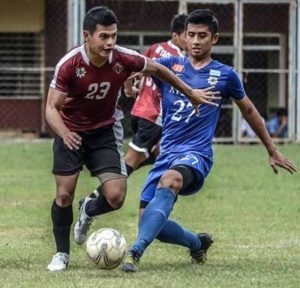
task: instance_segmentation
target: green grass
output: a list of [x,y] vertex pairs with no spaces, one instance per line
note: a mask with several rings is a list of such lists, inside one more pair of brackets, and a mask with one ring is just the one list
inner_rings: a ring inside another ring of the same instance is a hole
[[[72,240],[71,262],[68,272],[52,273],[46,271],[46,267],[54,253],[54,245],[50,215],[50,209],[55,193],[54,179],[50,171],[52,163],[51,142],[43,143],[1,144],[0,151],[0,287],[174,287],[299,287],[300,279],[300,193],[300,173],[290,175],[282,169],[276,177],[268,165],[267,154],[262,146],[215,146],[215,164],[201,192],[189,197],[181,197],[175,206],[172,217],[195,232],[211,232],[214,236],[215,242],[208,255],[208,262],[202,266],[190,265],[187,251],[183,248],[154,242],[143,257],[141,264],[141,272],[134,274],[124,274],[119,268],[109,271],[97,270],[85,257],[85,247],[76,246]],[[103,227],[112,227],[122,231],[129,244],[133,241],[136,233],[137,213],[140,189],[146,177],[149,167],[145,167],[136,172],[129,178],[127,199],[122,209],[114,213],[103,216],[96,221],[91,230]],[[90,178],[88,172],[83,170],[76,193],[76,206],[78,199],[94,189],[98,180]],[[299,145],[279,146],[281,151],[300,167]],[[74,209],[76,219],[78,210]]]

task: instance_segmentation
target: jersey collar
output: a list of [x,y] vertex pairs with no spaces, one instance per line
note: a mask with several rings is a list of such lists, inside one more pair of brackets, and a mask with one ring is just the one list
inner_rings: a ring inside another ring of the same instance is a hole
[[167,43],[169,47],[170,47],[178,52],[179,56],[185,57],[184,56],[183,51],[177,46],[175,44],[174,45],[170,39]]
[[[87,65],[91,64],[90,63],[90,61],[88,57],[85,49],[85,45],[83,45],[80,47],[80,51],[83,58]],[[108,62],[110,63],[108,64],[111,64],[113,59],[113,50],[112,50],[109,56]]]
[[85,45],[82,45],[80,51],[83,58],[87,65],[88,64],[89,66],[89,62],[90,62],[85,50]]

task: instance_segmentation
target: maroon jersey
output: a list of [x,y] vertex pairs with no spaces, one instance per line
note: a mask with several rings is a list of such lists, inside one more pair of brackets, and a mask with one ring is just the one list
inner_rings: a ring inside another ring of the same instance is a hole
[[57,64],[53,79],[50,85],[53,88],[67,95],[64,105],[60,112],[65,125],[72,131],[83,131],[95,129],[112,123],[116,120],[119,120],[123,115],[120,109],[117,108],[117,103],[120,93],[120,89],[124,82],[132,72],[139,72],[144,70],[146,66],[146,58],[135,51],[118,46],[113,50],[108,60],[103,66],[99,68],[95,66],[90,62],[83,45],[73,49],[64,56]]
[[[155,84],[151,77],[143,77],[141,81],[140,90],[139,94],[136,100],[132,109],[131,114],[148,120],[161,126],[160,107],[160,90]],[[174,55],[175,56],[183,56],[183,55],[179,48],[170,41],[166,42],[158,43],[152,45],[149,49],[145,51],[144,55],[152,59]]]

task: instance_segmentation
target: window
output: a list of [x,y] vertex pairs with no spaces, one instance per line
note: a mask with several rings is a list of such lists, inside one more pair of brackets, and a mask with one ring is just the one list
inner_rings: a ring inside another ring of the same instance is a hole
[[42,37],[41,33],[0,33],[0,98],[40,98],[42,94],[41,87],[42,81],[41,77],[42,75],[41,70],[43,50],[42,47]]

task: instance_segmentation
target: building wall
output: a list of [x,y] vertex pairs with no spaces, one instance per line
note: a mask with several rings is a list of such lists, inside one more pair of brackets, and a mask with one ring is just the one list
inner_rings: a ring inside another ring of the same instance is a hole
[[5,99],[0,101],[0,129],[9,130],[21,130],[25,132],[29,131],[36,132],[40,126],[41,112],[41,100],[33,100],[25,99],[27,100],[13,99]]
[[178,13],[178,1],[131,1],[109,0],[86,0],[86,10],[98,5],[102,5],[107,6],[114,11],[118,18],[119,22],[118,29],[121,31],[142,30],[145,31],[169,31],[170,22],[174,15]]
[[44,28],[44,22],[45,0],[0,0],[0,32],[41,32]]
[[42,94],[41,98],[31,99],[29,97],[22,99],[17,99],[10,97],[0,98],[0,130],[9,130],[32,131],[38,133],[43,132],[47,129],[45,124],[44,113],[45,100],[50,81],[54,71],[44,71],[43,67],[53,67],[66,51],[67,27],[67,0],[0,0],[0,32],[34,32],[44,34],[43,52],[41,72],[40,78],[42,79],[41,86]]

